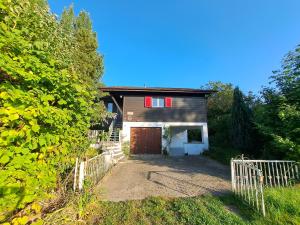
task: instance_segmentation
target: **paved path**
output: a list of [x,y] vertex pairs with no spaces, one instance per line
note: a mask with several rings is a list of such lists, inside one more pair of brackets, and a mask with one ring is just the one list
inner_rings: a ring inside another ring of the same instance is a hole
[[108,173],[96,188],[96,192],[99,193],[100,197],[105,200],[116,201],[120,201],[134,199],[142,199],[151,196],[180,197],[195,196],[207,193],[219,194],[230,190],[230,172],[229,168],[210,159],[198,156],[173,157],[151,156],[136,156],[131,159],[121,162],[114,167],[109,174]]

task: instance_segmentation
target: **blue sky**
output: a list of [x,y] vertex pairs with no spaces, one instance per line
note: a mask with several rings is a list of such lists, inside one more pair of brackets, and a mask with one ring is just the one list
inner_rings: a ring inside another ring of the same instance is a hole
[[52,11],[60,15],[64,7],[73,3],[76,13],[83,9],[89,12],[93,22],[93,26],[98,35],[99,51],[104,55],[105,63],[105,73],[103,79],[106,85],[131,86],[174,87],[185,87],[196,88],[210,81],[217,81],[230,82],[241,87],[243,91],[259,91],[262,85],[268,85],[268,78],[274,70],[279,68],[282,57],[300,43],[300,0],[117,0],[80,0],[50,0],[49,3]]

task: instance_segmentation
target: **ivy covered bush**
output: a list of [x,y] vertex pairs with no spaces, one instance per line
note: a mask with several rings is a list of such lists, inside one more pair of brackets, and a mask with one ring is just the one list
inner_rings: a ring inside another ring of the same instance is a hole
[[104,109],[100,102],[95,105],[96,92],[103,69],[102,57],[97,52],[98,46],[96,36],[92,29],[91,22],[87,13],[81,12],[78,16],[74,15],[72,8],[66,10],[60,19],[50,12],[47,2],[43,0],[0,0],[0,134],[0,222],[4,220],[13,213],[23,208],[28,204],[50,196],[56,188],[59,179],[74,163],[75,157],[83,153],[88,145],[87,134],[90,124],[91,118],[99,119]]

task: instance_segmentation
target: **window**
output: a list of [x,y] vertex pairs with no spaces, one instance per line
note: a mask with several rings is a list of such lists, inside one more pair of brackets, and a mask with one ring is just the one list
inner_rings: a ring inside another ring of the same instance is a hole
[[108,103],[107,106],[107,111],[109,112],[113,112],[113,103]]
[[202,143],[202,129],[200,128],[196,128],[192,129],[188,129],[187,132],[188,139],[188,143]]
[[152,99],[152,107],[164,107],[164,98],[154,97]]

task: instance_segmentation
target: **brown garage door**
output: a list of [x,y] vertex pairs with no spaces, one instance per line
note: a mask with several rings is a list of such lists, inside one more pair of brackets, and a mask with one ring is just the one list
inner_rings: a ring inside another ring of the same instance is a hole
[[132,154],[160,154],[161,152],[161,128],[147,128],[133,127],[135,128],[131,128],[130,148]]

